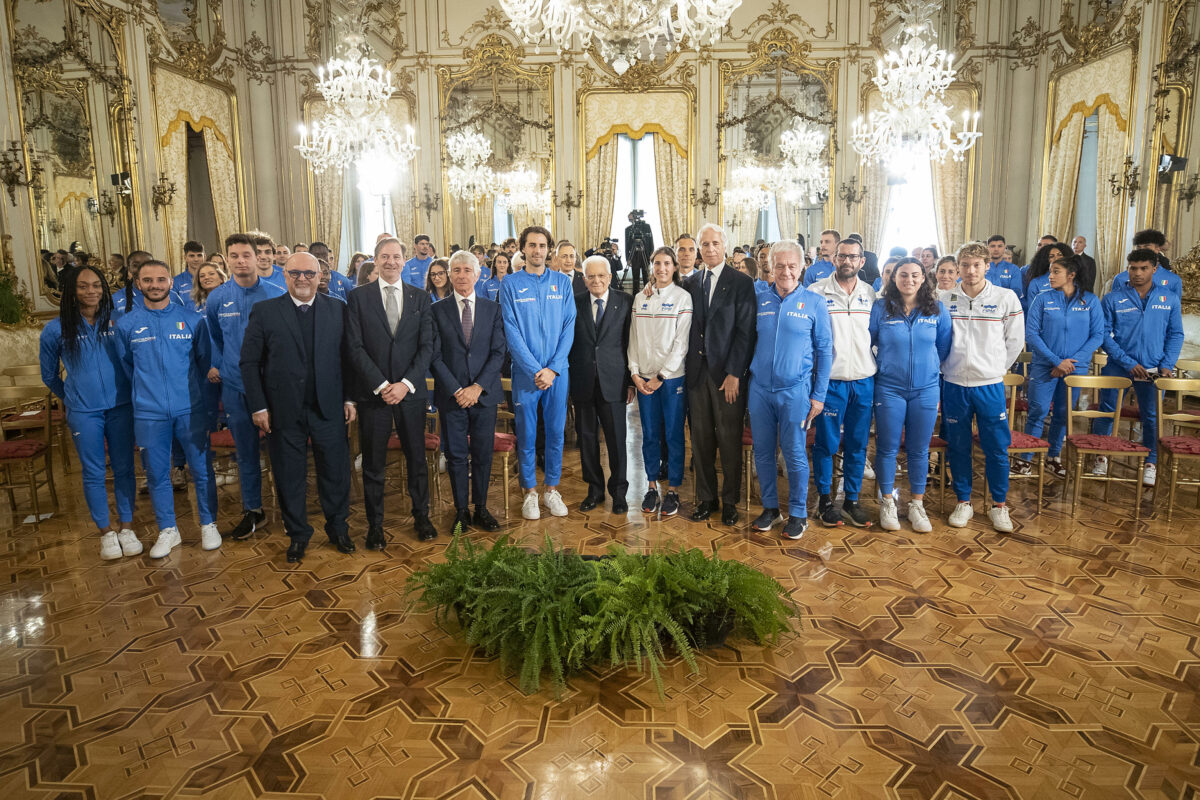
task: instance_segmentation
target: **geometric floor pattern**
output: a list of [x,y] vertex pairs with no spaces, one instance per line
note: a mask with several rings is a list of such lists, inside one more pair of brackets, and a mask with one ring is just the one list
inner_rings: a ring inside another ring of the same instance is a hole
[[[1132,522],[1132,491],[1115,490],[1107,503],[1092,488],[1073,521],[1054,482],[1038,515],[1028,481],[1013,491],[1015,534],[997,535],[982,516],[960,531],[936,518],[932,535],[821,528],[815,551],[742,528],[614,516],[603,510],[506,528],[534,540],[545,534],[581,552],[601,552],[613,541],[634,549],[681,542],[743,560],[783,581],[804,611],[798,632],[768,650],[738,641],[700,655],[698,675],[676,660],[665,670],[666,698],[661,700],[648,676],[624,670],[584,672],[561,695],[525,695],[490,662],[408,606],[402,591],[407,575],[442,554],[447,539],[417,543],[404,516],[408,501],[389,489],[389,546],[383,555],[362,550],[361,501],[356,500],[351,525],[361,549],[346,557],[314,540],[302,565],[287,565],[278,517],[251,541],[203,553],[193,517],[183,515],[184,545],[166,559],[101,562],[74,471],[58,479],[63,509],[40,527],[0,524],[0,799],[210,798],[622,800],[926,798],[1186,798],[1200,796],[1200,518],[1185,492],[1171,525],[1146,496],[1141,523]],[[585,494],[570,449],[563,493],[573,506]],[[150,509],[142,497],[136,517],[143,541],[152,542]],[[633,468],[630,504],[637,506],[645,481]],[[444,505],[434,519],[443,531],[450,518]],[[225,493],[221,510],[237,508],[236,495]]]

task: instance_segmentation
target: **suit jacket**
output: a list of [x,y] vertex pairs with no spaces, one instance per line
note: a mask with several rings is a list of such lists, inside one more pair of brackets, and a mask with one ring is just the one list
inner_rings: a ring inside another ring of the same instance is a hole
[[871,284],[881,276],[878,267],[878,257],[876,253],[871,251],[864,251],[864,264],[860,271],[859,278]]
[[381,289],[377,282],[371,282],[350,292],[347,302],[347,358],[354,372],[354,397],[361,402],[372,404],[385,404],[374,392],[383,382],[394,383],[406,379],[413,385],[411,396],[424,402],[427,395],[426,377],[432,357],[434,344],[430,297],[424,289],[404,284],[401,316],[394,335],[390,332]]
[[[252,307],[241,349],[240,362],[247,404],[252,412],[265,408],[270,411],[273,425],[281,425],[299,418],[304,402],[303,386],[308,372],[308,364],[297,313],[289,294],[258,302]],[[346,305],[339,300],[318,293],[312,302],[314,331],[313,352],[318,410],[324,419],[341,419],[343,402],[349,397],[349,375],[342,372],[346,321]]]
[[473,308],[474,324],[471,342],[468,347],[463,337],[457,298],[453,294],[448,300],[434,304],[431,311],[435,341],[431,366],[435,381],[435,403],[440,408],[459,408],[453,394],[460,389],[476,383],[483,388],[478,403],[485,406],[494,406],[504,399],[501,381],[501,370],[507,354],[500,304],[477,295]]
[[632,382],[627,359],[632,310],[632,296],[610,288],[605,312],[598,330],[594,320],[594,299],[589,291],[575,295],[576,308],[575,335],[569,359],[570,367],[569,382],[571,395],[578,402],[584,400],[594,402],[594,388],[598,378],[602,400],[606,402],[624,402],[627,388]]
[[587,288],[586,281],[582,272],[578,270],[574,270],[572,276],[572,293],[577,295],[581,292],[586,292]]
[[703,288],[704,269],[697,269],[685,279],[683,286],[691,294],[693,302],[693,319],[685,365],[688,387],[695,386],[702,375],[702,362],[707,361],[709,377],[718,385],[730,374],[744,381],[754,354],[757,304],[753,281],[750,277],[727,265],[722,271],[706,310]]
[[1099,277],[1096,272],[1096,263],[1093,257],[1086,253],[1081,253],[1078,257],[1081,262],[1090,269],[1094,282],[1098,283]]

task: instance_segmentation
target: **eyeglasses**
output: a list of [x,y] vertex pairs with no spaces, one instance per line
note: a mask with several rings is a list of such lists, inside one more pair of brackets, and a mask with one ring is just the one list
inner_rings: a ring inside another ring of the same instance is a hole
[[428,273],[430,278],[446,277],[447,273],[444,271],[432,271]]
[[294,279],[300,279],[311,280],[317,276],[317,271],[311,270],[287,270],[287,274]]
[[835,259],[840,260],[857,260],[863,258],[863,256],[858,254],[847,254],[839,253],[834,256]]

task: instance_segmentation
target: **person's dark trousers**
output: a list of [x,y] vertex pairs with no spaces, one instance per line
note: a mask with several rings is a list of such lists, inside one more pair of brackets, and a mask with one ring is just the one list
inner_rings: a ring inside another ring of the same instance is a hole
[[442,434],[447,458],[447,471],[456,511],[468,511],[470,498],[477,508],[485,508],[494,452],[494,436],[497,413],[496,406],[477,405],[467,409],[457,408],[442,409],[440,418]]
[[626,404],[622,402],[605,402],[602,398],[601,388],[597,383],[591,395],[594,401],[580,402],[577,397],[575,405],[576,431],[580,453],[582,477],[587,484],[589,496],[600,501],[604,496],[605,483],[600,457],[599,434],[602,430],[609,458],[610,474],[607,484],[610,496],[617,501],[626,500],[628,486],[626,444]]
[[324,420],[315,409],[305,406],[299,419],[282,422],[276,418],[271,418],[271,432],[267,438],[277,496],[286,532],[292,539],[307,543],[314,531],[307,518],[308,443],[311,439],[319,502],[325,518],[325,531],[331,541],[348,531],[350,484],[350,463],[345,419]]
[[424,447],[424,432],[425,414],[424,403],[410,396],[396,405],[365,403],[359,405],[360,444],[363,458],[363,475],[364,505],[369,526],[378,526],[383,524],[384,492],[387,458],[387,442],[394,426],[405,455],[408,479],[407,486],[412,502],[414,514],[428,515],[428,479]]
[[699,502],[714,503],[718,498],[716,471],[717,456],[719,451],[723,476],[720,499],[723,504],[737,505],[741,491],[742,442],[746,404],[747,385],[745,379],[741,381],[737,400],[732,404],[727,402],[718,384],[711,381],[706,366],[702,375],[688,391],[696,493]]

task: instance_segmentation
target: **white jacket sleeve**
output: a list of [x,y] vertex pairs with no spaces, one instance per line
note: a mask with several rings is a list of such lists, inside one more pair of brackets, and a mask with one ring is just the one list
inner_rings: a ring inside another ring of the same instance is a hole
[[[638,361],[639,323],[635,314],[631,323],[627,355],[628,370],[631,375],[640,375]],[[635,297],[635,306],[637,301]]]
[[1006,369],[1014,363],[1025,347],[1025,327],[1024,316],[1019,297],[1010,290],[1005,290],[1005,296],[1007,306],[1003,323],[1006,353]]
[[675,336],[662,369],[663,373],[674,373],[682,370],[689,345],[690,337],[690,329],[693,315],[692,300],[690,293],[684,293],[682,297],[678,302],[675,331]]

